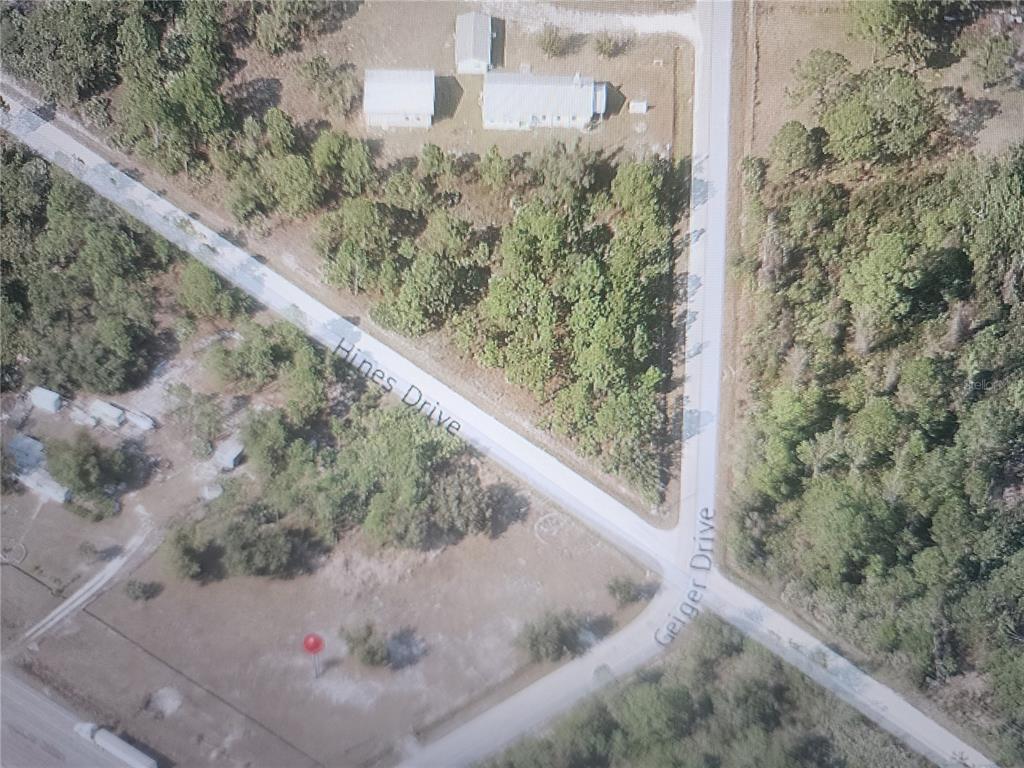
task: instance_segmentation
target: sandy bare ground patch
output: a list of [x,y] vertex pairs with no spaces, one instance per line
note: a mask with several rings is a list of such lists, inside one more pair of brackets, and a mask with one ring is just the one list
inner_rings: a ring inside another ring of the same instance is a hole
[[[29,493],[4,497],[4,537],[15,537],[25,548],[17,563],[4,566],[2,614],[5,657],[65,693],[80,710],[123,729],[178,764],[203,764],[229,758],[241,764],[268,749],[290,765],[316,761],[330,766],[387,763],[406,740],[433,732],[464,710],[525,683],[542,668],[530,664],[515,640],[524,624],[551,610],[570,608],[601,620],[606,629],[624,624],[633,613],[618,611],[605,586],[614,575],[645,576],[636,565],[542,498],[516,486],[510,477],[485,463],[480,474],[486,485],[500,484],[502,529],[494,538],[477,536],[431,551],[377,550],[353,532],[308,574],[289,580],[235,578],[203,584],[182,580],[172,573],[160,543],[171,524],[199,513],[202,488],[223,478],[207,461],[193,457],[190,438],[169,415],[164,388],[176,381],[198,391],[219,391],[200,361],[209,335],[206,328],[180,354],[158,366],[148,385],[110,400],[157,417],[161,427],[139,438],[156,467],[144,488],[122,496],[122,513],[99,523],[88,522],[57,503],[41,504]],[[340,632],[371,622],[386,637],[394,662],[392,669],[369,669],[351,657]],[[33,412],[21,429],[44,440],[70,437],[77,429],[64,410],[55,416]],[[312,630],[327,638],[322,677],[313,681],[310,660],[301,649],[301,637]],[[123,588],[129,579],[160,584],[160,594],[148,601],[132,600]],[[67,600],[117,561],[118,569],[89,597],[71,605]],[[272,386],[248,400],[247,408],[266,406],[280,395]],[[106,445],[116,445],[128,435],[95,427],[91,434]],[[127,545],[141,536],[145,543],[121,564]],[[27,640],[24,634],[43,620],[46,630]],[[232,474],[247,476],[245,465]]]
[[[514,21],[502,22],[498,7],[494,59],[497,68],[515,72],[527,67],[537,74],[586,75],[610,83],[617,92],[611,100],[612,114],[586,133],[565,129],[550,129],[527,132],[483,131],[479,101],[482,77],[455,74],[454,43],[455,16],[474,7],[462,2],[368,2],[333,31],[306,42],[303,49],[274,58],[251,46],[237,52],[243,64],[225,88],[240,93],[261,93],[266,106],[279,106],[302,122],[324,121],[369,139],[387,161],[418,154],[426,141],[456,152],[483,154],[493,143],[508,154],[540,149],[553,140],[581,141],[583,145],[611,152],[666,154],[673,141],[673,53],[680,39],[659,35],[631,38],[621,54],[611,59],[600,58],[594,49],[593,36],[583,32],[570,36],[570,50],[564,57],[548,58],[538,49],[534,27]],[[300,64],[319,52],[335,63],[351,63],[360,82],[365,68],[398,68],[433,69],[437,76],[437,113],[431,130],[367,130],[359,110],[348,117],[326,115],[297,72]],[[652,110],[646,115],[629,115],[623,100],[648,100]]]
[[[328,766],[385,763],[405,739],[438,725],[497,686],[511,683],[530,666],[514,639],[525,622],[539,617],[546,608],[570,607],[599,617],[616,613],[605,587],[609,577],[626,573],[642,577],[638,569],[567,516],[525,496],[531,512],[497,539],[475,537],[449,548],[431,552],[378,552],[356,537],[342,543],[316,573],[287,581],[241,578],[201,585],[172,577],[160,552],[132,572],[132,578],[163,583],[162,594],[148,602],[131,601],[122,589],[111,588],[88,608],[19,656],[17,662],[47,670],[72,690],[80,690],[90,705],[169,756],[188,764],[218,748],[237,758],[231,743],[212,746],[195,725],[181,725],[199,716],[186,690],[198,686]],[[371,621],[387,635],[399,669],[366,668],[350,657],[338,630]],[[317,630],[327,639],[322,676],[314,682],[310,660],[300,648],[303,634]],[[110,633],[145,654],[127,671],[119,649],[98,637]],[[105,690],[99,679],[128,678]],[[153,728],[153,719],[163,720],[170,730]],[[27,590],[14,583],[21,601]],[[39,602],[49,596],[37,587]]]

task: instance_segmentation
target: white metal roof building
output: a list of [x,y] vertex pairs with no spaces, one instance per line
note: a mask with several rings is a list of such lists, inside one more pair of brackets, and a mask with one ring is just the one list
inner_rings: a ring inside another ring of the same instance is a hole
[[31,402],[33,406],[51,414],[55,414],[61,409],[62,403],[59,393],[37,386],[30,391],[29,396]]
[[43,465],[45,458],[45,450],[43,445],[39,440],[23,434],[17,434],[8,441],[7,450],[18,472],[26,473],[31,471]]
[[115,429],[121,426],[125,421],[125,417],[124,410],[107,402],[99,400],[94,400],[87,411],[90,415],[107,426]]
[[371,127],[391,128],[396,127],[430,127],[434,113],[435,91],[434,70],[395,70],[369,69],[365,71],[363,107],[366,124]]
[[607,83],[596,83],[591,77],[573,76],[550,76],[527,73],[506,73],[488,72],[484,78],[482,108],[484,128],[496,130],[527,130],[539,127],[561,127],[583,129],[590,124],[594,115],[604,115],[607,101]]
[[475,11],[458,15],[456,19],[455,44],[456,70],[458,74],[485,74],[492,66],[492,24],[490,16]]

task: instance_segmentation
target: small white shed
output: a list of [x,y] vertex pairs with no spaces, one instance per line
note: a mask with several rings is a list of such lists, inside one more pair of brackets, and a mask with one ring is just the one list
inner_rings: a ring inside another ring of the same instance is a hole
[[60,395],[56,392],[42,387],[36,386],[30,391],[29,396],[32,406],[48,413],[55,414],[60,410],[62,403]]
[[214,454],[214,463],[219,467],[221,471],[226,472],[233,470],[240,462],[244,451],[244,447],[240,439],[236,436],[232,436],[219,445]]
[[406,127],[411,128],[428,128],[431,124],[435,109],[435,80],[433,70],[397,70],[369,69],[365,71],[363,109],[366,126],[384,128]]
[[456,70],[458,74],[484,74],[492,67],[492,20],[490,16],[476,11],[458,15],[456,19],[455,44]]
[[94,400],[89,408],[88,413],[106,426],[117,429],[126,421],[124,410],[104,401]]

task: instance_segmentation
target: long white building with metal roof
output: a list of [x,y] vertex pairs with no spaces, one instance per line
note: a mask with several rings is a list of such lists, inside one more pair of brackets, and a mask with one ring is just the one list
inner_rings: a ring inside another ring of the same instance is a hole
[[433,70],[402,70],[366,69],[364,83],[363,111],[366,123],[369,127],[392,128],[399,127],[426,128],[431,125],[435,109],[435,79]]
[[484,78],[482,105],[483,128],[495,130],[527,130],[544,127],[562,127],[582,130],[589,126],[594,117],[604,115],[607,104],[607,84],[595,82],[593,78],[580,76],[556,76],[522,73],[488,72]]

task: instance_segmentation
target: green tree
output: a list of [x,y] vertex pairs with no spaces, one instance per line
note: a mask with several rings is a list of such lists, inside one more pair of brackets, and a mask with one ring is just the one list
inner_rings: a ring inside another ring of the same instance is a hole
[[327,260],[326,273],[329,281],[336,285],[343,286],[355,292],[379,286],[385,264],[389,256],[392,239],[384,214],[376,204],[364,198],[344,199],[337,210],[324,216],[320,225],[320,250]]
[[877,232],[868,237],[867,252],[860,258],[853,261],[843,278],[841,285],[842,294],[852,305],[854,312],[870,318],[875,324],[888,325],[904,317],[912,307],[913,292],[920,282],[922,274],[913,245],[904,234],[893,232]]
[[808,131],[804,125],[798,121],[789,121],[783,125],[772,140],[770,152],[772,170],[780,177],[803,171],[816,169],[821,164],[821,148],[813,133]]
[[276,107],[271,107],[264,116],[263,120],[264,128],[267,137],[270,153],[276,157],[282,157],[288,155],[294,149],[296,138],[292,118],[282,110]]
[[631,577],[625,576],[618,576],[611,579],[607,586],[608,592],[616,601],[620,608],[643,600],[646,594],[645,585]]
[[297,424],[306,424],[327,406],[327,395],[326,386],[329,380],[322,356],[310,344],[303,344],[293,354],[291,365],[285,375],[285,384],[288,398],[286,407],[290,418]]
[[434,523],[443,531],[454,536],[490,532],[492,528],[492,511],[486,494],[481,484],[477,469],[466,462],[457,462],[446,471],[443,482],[437,484],[432,494],[432,502]]
[[306,158],[295,154],[265,157],[259,172],[266,180],[282,210],[291,216],[304,216],[314,211],[320,204],[322,193],[320,182]]
[[776,501],[782,501],[797,492],[803,468],[798,460],[796,449],[801,442],[811,437],[821,423],[825,403],[823,394],[818,386],[805,389],[779,384],[769,395],[764,413],[758,416],[759,452],[761,459],[750,472],[751,484],[759,492]]
[[915,65],[921,65],[937,47],[936,28],[941,19],[945,4],[928,0],[878,0],[854,4],[855,33],[878,48],[887,56],[898,56]]
[[117,53],[116,44],[118,27],[125,13],[125,7],[112,3],[47,3],[23,5],[5,5],[0,14],[4,45],[4,66],[12,72],[37,84],[45,98],[54,100],[63,106],[72,106],[114,85],[116,78]]
[[787,88],[787,95],[794,104],[798,105],[811,98],[816,114],[820,116],[824,110],[848,90],[850,86],[850,61],[838,52],[814,48],[805,59],[798,60],[793,69],[794,86]]
[[292,543],[286,531],[276,524],[270,523],[260,523],[253,514],[244,514],[229,522],[221,538],[224,548],[224,561],[230,573],[253,576],[282,576],[286,574],[292,555]]
[[889,455],[895,447],[900,430],[899,418],[889,399],[885,397],[872,396],[868,398],[863,407],[850,418],[849,440],[851,458],[855,466],[875,463],[881,458]]
[[881,563],[892,564],[895,560],[897,543],[894,537],[903,525],[899,512],[882,498],[879,489],[871,484],[853,480],[839,480],[831,478],[816,478],[811,480],[800,502],[800,534],[805,548],[799,559],[811,584],[826,587],[860,583],[870,560],[876,559]]
[[594,44],[595,50],[601,58],[610,59],[616,57],[622,53],[626,48],[628,44],[626,40],[614,36],[606,32],[602,32],[597,34],[594,39]]
[[179,383],[172,384],[167,393],[171,402],[170,417],[184,426],[193,438],[193,453],[199,457],[205,457],[212,454],[214,441],[220,436],[223,430],[223,412],[217,396],[194,392],[186,385]]
[[308,88],[314,92],[323,106],[343,117],[350,114],[358,102],[361,92],[361,84],[356,76],[353,65],[332,66],[325,56],[318,54],[301,66],[300,71]]
[[844,161],[858,160],[875,162],[906,159],[920,152],[926,145],[930,134],[940,126],[933,96],[923,88],[918,78],[901,70],[891,69],[871,69],[857,76],[853,89],[836,99],[822,112],[821,123],[828,135],[828,151]]
[[126,219],[61,172],[48,172],[44,162],[1,142],[4,170],[0,194],[0,243],[3,247],[1,282],[3,289],[4,375],[8,381],[24,375],[30,382],[69,392],[81,387],[97,392],[117,392],[139,384],[152,364],[151,350],[154,333],[152,280],[171,260],[173,249],[146,229]]
[[256,45],[272,55],[279,55],[297,46],[304,33],[312,27],[316,19],[318,11],[318,4],[309,0],[261,0],[250,4],[251,24],[254,29]]
[[528,166],[537,192],[536,199],[541,204],[556,208],[563,212],[575,212],[583,200],[594,190],[597,180],[598,155],[592,151],[581,149],[578,143],[568,146],[561,142],[553,142],[542,151],[528,156]]
[[53,440],[46,443],[47,467],[55,479],[75,493],[87,496],[93,496],[105,493],[108,488],[126,480],[129,472],[129,463],[126,456],[120,451],[102,446],[85,431],[79,431],[69,440]]
[[617,750],[624,757],[646,753],[676,742],[689,732],[696,715],[696,709],[689,691],[664,684],[638,682],[628,688],[612,705],[611,712],[623,732],[624,737]]
[[952,382],[948,365],[934,358],[922,357],[910,361],[901,368],[897,396],[900,403],[906,410],[925,431],[934,435],[944,424],[948,415],[948,396],[951,389]]
[[478,262],[479,254],[469,250],[470,230],[468,223],[456,218],[443,209],[432,213],[418,244],[411,264],[402,276],[402,284],[394,299],[381,306],[378,315],[382,322],[405,333],[415,335],[439,326],[461,309],[464,302],[482,282]]
[[451,178],[455,176],[455,163],[453,157],[436,145],[427,142],[422,148],[419,167],[424,177],[435,182],[441,179]]
[[[363,530],[378,544],[416,548],[427,546],[435,535],[451,533],[457,536],[469,531],[451,527],[472,524],[483,517],[477,513],[472,477],[449,464],[462,452],[463,446],[409,409],[397,407],[371,410],[356,425],[358,437],[348,439],[338,460],[345,466],[348,485],[365,511]],[[434,497],[432,488],[445,483],[453,470],[452,480],[463,487],[449,497]]]
[[248,460],[262,477],[270,477],[282,469],[290,439],[289,430],[281,412],[276,410],[252,412],[242,429],[242,439]]
[[373,624],[368,623],[354,630],[341,630],[350,654],[366,666],[385,667],[391,663],[390,652],[386,640],[378,635]]
[[569,610],[558,612],[547,611],[537,622],[527,623],[520,633],[519,641],[535,664],[545,661],[557,661],[566,656],[576,656],[583,650],[580,639],[580,634],[584,623],[581,617]]
[[148,601],[159,595],[163,588],[159,582],[130,579],[126,582],[124,591],[129,598],[135,601]]
[[415,216],[420,216],[427,212],[433,205],[432,197],[423,182],[411,172],[405,169],[392,172],[386,179],[382,192],[381,199],[386,205],[409,212]]
[[257,168],[252,163],[244,162],[239,167],[232,181],[228,204],[232,214],[238,221],[244,222],[258,214],[263,214],[272,212],[278,203],[269,179]]
[[493,191],[506,190],[512,178],[512,162],[502,156],[496,145],[492,145],[480,162],[479,172],[481,180]]
[[981,82],[983,88],[988,89],[1003,83],[1012,75],[1015,49],[1011,35],[1006,32],[999,32],[975,26],[963,32],[956,42],[955,49],[959,54],[968,58],[972,71]]
[[323,130],[311,148],[311,160],[315,173],[330,187],[336,179],[338,188],[346,195],[359,195],[373,178],[374,172],[372,159],[366,144],[343,133]]
[[180,578],[195,579],[201,577],[203,572],[202,559],[205,545],[200,543],[194,526],[179,525],[173,529],[168,541],[169,553],[172,567]]
[[569,51],[569,41],[559,31],[557,27],[551,24],[545,24],[543,28],[537,37],[537,43],[542,52],[549,58],[555,58],[564,56]]
[[228,123],[228,109],[218,90],[223,74],[223,57],[220,38],[222,6],[209,0],[191,0],[182,6],[184,13],[180,25],[171,27],[170,33],[162,38],[162,31],[140,5],[128,6],[128,16],[118,32],[120,71],[125,93],[118,103],[116,118],[120,142],[156,162],[165,172],[174,173],[196,167],[205,147],[223,139]]
[[185,263],[180,276],[177,299],[182,308],[191,315],[198,318],[219,318],[230,319],[245,309],[245,299],[233,289],[226,286],[216,274],[198,261],[190,259]]

